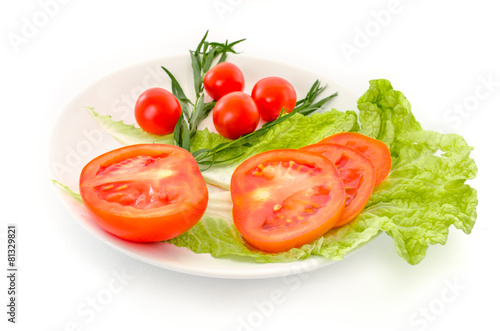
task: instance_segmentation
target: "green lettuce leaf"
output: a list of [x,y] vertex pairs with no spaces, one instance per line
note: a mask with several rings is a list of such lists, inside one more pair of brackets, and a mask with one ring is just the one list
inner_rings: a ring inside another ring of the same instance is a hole
[[374,138],[383,141],[390,147],[395,138],[406,132],[422,130],[421,126],[415,118],[411,111],[411,105],[405,97],[402,92],[394,90],[389,81],[382,79],[370,81],[370,87],[358,101],[359,118],[361,126],[360,133]]
[[114,121],[110,115],[102,115],[95,111],[93,107],[86,107],[87,110],[92,117],[108,134],[120,143],[126,145],[146,143],[157,143],[174,144],[173,134],[161,136],[151,134],[133,125],[127,124],[122,121]]
[[[342,112],[333,110],[308,116],[297,114],[270,129],[258,143],[241,148],[226,150],[218,156],[217,160],[232,159],[232,163],[239,163],[253,155],[267,150],[285,148],[298,148],[318,141],[328,136],[338,132],[357,130],[358,126],[356,113],[352,111]],[[157,143],[174,144],[173,134],[162,136],[151,134],[133,125],[127,124],[122,121],[115,121],[108,115],[99,114],[91,107],[86,107],[89,113],[104,130],[120,143],[127,145],[142,143]],[[191,151],[194,152],[201,149],[211,149],[222,143],[231,141],[218,134],[205,129],[197,131],[191,142]]]
[[[268,150],[282,148],[297,148],[314,143],[332,134],[343,131],[356,131],[385,142],[390,148],[392,159],[392,169],[387,179],[376,188],[363,212],[352,222],[329,232],[314,242],[279,254],[269,254],[254,250],[245,244],[229,217],[231,202],[228,194],[221,194],[227,201],[212,199],[202,220],[186,233],[169,241],[175,245],[188,248],[196,253],[209,253],[216,257],[239,257],[252,259],[258,262],[288,262],[307,258],[313,254],[338,261],[368,242],[383,231],[393,239],[396,252],[410,264],[417,264],[424,258],[429,245],[446,243],[450,225],[469,235],[476,221],[477,192],[465,182],[477,175],[477,168],[470,156],[472,149],[460,135],[446,134],[424,130],[414,116],[409,102],[402,93],[393,89],[389,81],[381,79],[370,82],[370,87],[358,101],[359,120],[354,112],[340,112],[336,110],[310,116],[296,115],[273,128],[256,144],[233,150],[228,150],[217,157],[222,160],[233,158],[233,163],[222,167],[214,166],[204,173],[206,181],[228,189],[230,176],[237,165],[250,156]],[[141,142],[162,142],[136,128],[95,113],[95,119],[120,141],[126,144]],[[196,133],[191,146],[193,151],[212,148],[228,140],[217,134],[204,130]],[[165,143],[172,143],[166,138]]]
[[[241,148],[234,148],[225,150],[218,155],[217,160],[227,160],[231,158],[232,162],[223,166],[214,166],[202,173],[207,183],[229,190],[230,182],[232,174],[238,165],[251,156],[265,151],[277,149],[294,149],[318,142],[322,139],[335,133],[347,131],[352,131],[357,129],[357,114],[351,111],[343,112],[333,110],[322,113],[318,113],[308,116],[297,114],[270,129],[258,142],[252,145]],[[197,132],[195,136],[196,140],[192,145],[192,151],[214,148],[221,139],[217,138],[218,134],[212,133],[207,130]]]
[[72,198],[81,203],[83,203],[81,198],[80,194],[77,193],[73,191],[67,186],[56,180],[52,179],[51,178],[52,183],[57,186],[60,190]]
[[380,218],[377,222],[364,222],[360,219],[345,226],[331,231],[317,240],[304,246],[280,253],[266,253],[256,250],[245,244],[231,220],[218,216],[206,214],[194,227],[184,234],[167,241],[179,247],[186,247],[196,253],[209,253],[215,257],[221,257],[234,256],[251,258],[257,262],[265,263],[288,262],[306,259],[312,255],[317,255],[325,257],[331,260],[341,260],[344,256],[367,243],[378,234],[384,219]]
[[[338,260],[368,242],[382,230],[393,238],[396,252],[410,264],[417,264],[424,258],[429,245],[446,243],[450,225],[468,234],[473,228],[476,218],[477,192],[464,182],[475,177],[477,173],[476,165],[469,155],[472,149],[461,136],[453,134],[441,134],[436,132],[423,130],[412,114],[410,104],[401,92],[395,91],[387,80],[370,81],[370,89],[359,99],[360,132],[383,141],[389,145],[393,161],[393,165],[390,175],[373,193],[369,202],[364,210],[356,220],[344,226],[330,231],[318,240],[302,247],[279,254],[264,254],[253,251],[244,245],[231,223],[223,219],[219,222],[214,218],[202,221],[186,234],[174,239],[171,243],[188,248],[198,253],[210,253],[215,256],[234,255],[251,257],[260,262],[279,262],[303,259],[311,255],[319,255],[332,260]],[[315,124],[311,124],[310,131],[314,131]],[[298,141],[303,136],[296,136]],[[231,238],[230,244],[226,238]]]
[[193,228],[186,233],[168,241],[178,247],[187,247],[195,253],[209,253],[215,257],[220,257],[235,256],[251,258],[258,262],[286,262],[295,261],[300,258],[304,258],[311,255],[301,249],[291,250],[287,252],[276,254],[270,254],[255,250],[250,247],[245,245],[241,238],[239,233],[232,223],[232,220],[228,220],[219,216],[208,215],[206,214]]
[[[342,112],[333,110],[308,116],[297,114],[270,129],[255,145],[225,150],[217,156],[216,160],[232,160],[223,166],[214,166],[202,173],[207,183],[229,190],[231,175],[239,164],[252,155],[272,149],[299,148],[316,142],[334,133],[357,130],[358,126],[356,113],[352,111]],[[173,135],[160,136],[152,135],[135,126],[126,124],[122,121],[114,121],[110,116],[98,114],[93,108],[87,108],[90,114],[104,130],[121,143],[127,145],[141,143],[159,143],[174,144]],[[222,143],[231,141],[218,134],[205,129],[197,132],[191,140],[191,151],[194,152],[201,149],[211,149]]]
[[[314,143],[335,133],[347,131],[352,131],[357,129],[357,116],[355,112],[351,111],[343,112],[334,109],[321,113],[317,113],[307,116],[296,114],[283,122],[273,127],[256,143],[251,146],[247,146],[243,148],[236,148],[225,150],[218,156],[218,160],[230,159],[236,157],[238,157],[231,162],[236,163],[240,163],[251,156],[268,150],[290,148],[299,148]],[[199,149],[207,149],[214,148],[220,141],[220,139],[214,139],[213,136],[220,136],[217,134],[206,131],[200,131],[196,134],[197,140],[192,145],[193,152]]]
[[[194,227],[185,233],[168,241],[176,246],[188,248],[197,254],[208,253],[215,257],[237,257],[250,258],[257,262],[265,263],[288,262],[305,259],[312,255],[321,255],[332,260],[340,260],[347,254],[371,240],[379,231],[381,226],[375,222],[368,223],[360,221],[354,222],[341,228],[331,231],[323,237],[307,245],[281,253],[270,254],[253,249],[245,244],[231,220],[229,206],[233,204],[227,194],[226,201],[224,201],[225,194],[213,194],[210,198],[206,213]],[[56,180],[52,180],[64,193],[81,203],[81,196]]]
[[477,168],[470,156],[472,149],[461,136],[454,134],[441,134],[437,132],[424,130],[412,114],[410,105],[401,92],[395,91],[387,80],[370,81],[370,88],[359,100],[358,105],[360,112],[361,132],[385,142],[390,146],[393,164],[390,175],[374,192],[362,215],[365,220],[376,219],[383,217],[389,219],[382,229],[394,239],[396,252],[409,263],[414,264],[418,263],[424,258],[429,245],[446,243],[449,229],[451,224],[469,235],[476,221],[477,192],[464,182],[477,176]]

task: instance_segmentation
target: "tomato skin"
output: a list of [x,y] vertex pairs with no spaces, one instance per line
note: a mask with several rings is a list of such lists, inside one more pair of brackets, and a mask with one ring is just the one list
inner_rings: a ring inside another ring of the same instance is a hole
[[[80,176],[80,192],[83,203],[96,223],[108,232],[122,239],[137,242],[152,242],[168,240],[185,232],[195,225],[203,215],[208,203],[208,190],[196,162],[190,153],[183,149],[175,146],[162,144],[140,144],[123,147],[103,154],[88,163],[83,169]],[[145,200],[144,196],[153,192],[146,204],[139,207],[135,205]],[[157,202],[162,199],[168,200],[164,202]],[[145,187],[144,192],[139,191]]]
[[301,148],[303,149],[318,153],[326,157],[335,164],[343,181],[346,192],[346,206],[342,215],[335,227],[339,227],[348,223],[353,220],[362,212],[368,201],[375,186],[376,174],[376,170],[372,162],[361,153],[344,145],[329,143],[318,143]]
[[240,69],[234,64],[227,62],[221,62],[212,68],[206,73],[203,81],[205,90],[210,97],[216,101],[217,101],[223,96],[231,92],[240,91],[244,90],[245,83],[244,76]]
[[281,149],[268,151],[252,156],[241,164],[235,171],[231,179],[231,196],[233,203],[233,218],[235,226],[246,241],[256,248],[268,252],[283,252],[295,247],[300,247],[320,237],[332,228],[339,220],[344,209],[345,201],[344,185],[333,163],[320,154],[304,150]]
[[359,151],[371,161],[375,167],[376,171],[376,177],[375,186],[377,186],[387,177],[390,172],[392,164],[392,160],[389,148],[384,142],[364,135],[356,132],[344,132],[338,133],[321,140],[319,143],[337,143]]
[[135,105],[135,117],[138,124],[141,128],[147,132],[158,135],[164,135],[172,133],[182,112],[180,104],[176,97],[170,92],[162,88],[156,87],[144,91],[139,97]]
[[254,86],[251,94],[257,105],[261,118],[266,121],[273,121],[278,117],[283,107],[285,113],[291,112],[295,107],[297,99],[296,92],[293,86],[285,79],[278,77],[267,77],[258,81]]
[[227,138],[232,139],[236,139],[245,134],[253,132],[257,127],[260,119],[258,109],[250,95],[243,92],[231,92],[220,99],[216,104],[213,110],[213,119],[214,125],[218,133]]

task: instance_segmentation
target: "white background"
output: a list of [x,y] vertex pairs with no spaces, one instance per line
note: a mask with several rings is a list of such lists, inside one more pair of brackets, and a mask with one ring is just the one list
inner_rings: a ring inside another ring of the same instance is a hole
[[[476,330],[497,328],[500,295],[498,263],[499,235],[497,158],[500,102],[500,56],[498,11],[490,0],[462,1],[349,1],[231,0],[163,1],[157,0],[125,1],[3,1],[0,6],[1,38],[1,183],[1,265],[6,267],[5,229],[7,223],[17,223],[19,228],[18,324],[7,323],[7,280],[0,281],[1,329],[16,330],[150,330],[158,328],[176,330],[318,330]],[[213,279],[183,274],[154,267],[126,256],[94,238],[70,217],[55,194],[47,169],[47,143],[51,128],[65,105],[83,89],[105,75],[132,64],[169,55],[184,54],[194,47],[208,28],[211,40],[248,38],[240,48],[245,54],[279,61],[330,77],[360,95],[366,90],[370,79],[386,78],[411,101],[414,112],[425,128],[460,133],[475,149],[472,155],[479,166],[479,177],[470,183],[479,190],[478,220],[470,236],[451,228],[447,245],[430,248],[425,259],[419,265],[410,266],[395,253],[391,239],[384,234],[346,260],[299,277],[246,280]],[[110,285],[124,284],[106,302],[89,312],[88,302],[109,290]],[[347,55],[341,50],[347,43],[357,48],[357,53]],[[36,23],[40,26],[26,36],[26,22]],[[122,283],[113,283],[117,273],[127,276]],[[49,7],[50,17],[44,14],[42,3],[53,3]],[[24,39],[22,44],[12,43],[13,34]],[[484,85],[483,80],[493,81],[489,89]],[[370,35],[363,39],[361,30]],[[459,114],[457,105],[466,110]],[[87,309],[84,315],[78,307]]]

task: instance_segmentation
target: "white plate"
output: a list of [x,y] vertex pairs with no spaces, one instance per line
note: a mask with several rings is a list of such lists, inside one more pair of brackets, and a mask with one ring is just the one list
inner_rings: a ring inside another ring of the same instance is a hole
[[[64,183],[77,193],[79,174],[84,165],[96,156],[120,146],[117,142],[101,130],[85,109],[87,105],[95,108],[99,113],[111,115],[115,120],[122,120],[130,124],[134,123],[133,107],[137,96],[149,87],[160,86],[170,90],[170,81],[161,66],[165,67],[171,71],[180,83],[188,97],[192,98],[194,94],[192,74],[189,56],[177,56],[150,61],[123,69],[99,80],[85,90],[64,109],[54,127],[49,145],[49,164],[52,178]],[[78,223],[93,235],[111,246],[126,254],[150,264],[171,270],[197,275],[222,278],[262,278],[283,276],[313,270],[330,264],[334,262],[317,256],[306,260],[289,263],[256,263],[245,259],[215,258],[207,254],[196,254],[185,248],[180,248],[168,243],[140,244],[124,241],[102,230],[89,216],[82,205],[59,191],[62,202]],[[266,76],[280,76],[290,81],[295,88],[299,99],[305,96],[310,87],[316,79],[329,86],[324,95],[338,91],[339,95],[327,107],[343,110],[356,110],[357,96],[330,79],[293,67],[270,61],[237,55],[228,59],[239,66],[245,75],[246,83],[245,91],[250,92],[255,82]]]

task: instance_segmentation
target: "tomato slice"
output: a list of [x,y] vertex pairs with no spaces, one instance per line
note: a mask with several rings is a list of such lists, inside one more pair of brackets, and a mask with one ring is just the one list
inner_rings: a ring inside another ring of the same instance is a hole
[[208,190],[195,160],[189,152],[176,146],[161,144],[140,144],[128,146],[111,151],[99,156],[91,161],[83,168],[80,178],[80,191],[83,202],[96,222],[105,230],[123,239],[140,242],[151,242],[168,240],[185,232],[197,223],[202,216],[208,204]]
[[283,149],[264,152],[249,158],[236,169],[231,179],[231,195],[233,203],[233,219],[236,227],[245,240],[256,248],[269,252],[280,252],[304,245],[320,237],[334,226],[340,218],[344,209],[345,201],[345,192],[343,183],[337,170],[331,161],[320,154],[304,150]]
[[323,155],[333,162],[337,168],[343,181],[346,194],[345,209],[339,221],[335,226],[337,227],[348,223],[353,220],[359,215],[366,205],[370,197],[375,185],[376,175],[376,171],[372,162],[361,153],[355,150],[339,144],[334,144],[326,143],[322,144],[318,143],[313,145],[306,146],[302,148]]
[[368,158],[372,162],[376,169],[376,177],[375,186],[379,185],[388,175],[391,169],[392,161],[390,151],[387,145],[382,141],[354,132],[343,132],[341,133],[335,134],[320,141],[319,143],[335,143],[343,145],[356,150],[360,152]]

